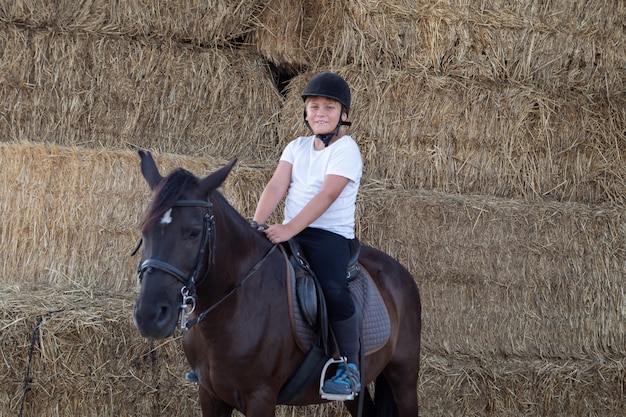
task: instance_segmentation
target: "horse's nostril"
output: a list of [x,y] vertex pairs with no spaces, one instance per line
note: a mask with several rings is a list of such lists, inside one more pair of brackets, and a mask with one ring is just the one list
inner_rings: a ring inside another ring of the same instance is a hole
[[160,307],[158,317],[157,319],[158,323],[163,323],[169,321],[169,315],[170,309],[169,307],[164,305]]

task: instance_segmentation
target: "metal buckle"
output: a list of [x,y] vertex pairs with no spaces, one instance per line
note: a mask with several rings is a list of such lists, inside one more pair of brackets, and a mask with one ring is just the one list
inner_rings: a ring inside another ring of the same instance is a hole
[[180,328],[185,331],[188,330],[187,325],[188,319],[190,315],[194,312],[196,304],[195,297],[191,295],[186,287],[181,287],[181,293],[183,301],[180,307]]

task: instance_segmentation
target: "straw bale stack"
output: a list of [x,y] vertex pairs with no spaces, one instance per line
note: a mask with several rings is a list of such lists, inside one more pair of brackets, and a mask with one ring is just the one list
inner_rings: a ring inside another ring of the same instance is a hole
[[[158,344],[147,341],[138,335],[131,320],[133,295],[102,291],[96,288],[82,289],[56,286],[35,289],[27,285],[4,287],[1,295],[0,327],[3,335],[2,349],[4,365],[1,369],[0,412],[6,415],[47,416],[125,416],[170,414],[175,415],[193,414],[197,408],[197,394],[192,386],[183,382],[185,364],[180,352],[179,336]],[[32,356],[27,355],[32,348]]]
[[[476,195],[460,195],[424,190],[388,190],[373,181],[364,183],[358,205],[358,234],[365,243],[381,248],[404,263],[414,275],[421,288],[424,315],[422,384],[420,390],[425,415],[439,415],[443,409],[450,415],[481,415],[486,403],[495,414],[585,415],[603,407],[609,415],[624,411],[623,390],[626,344],[626,211],[615,205],[588,206],[575,203],[510,200]],[[50,297],[50,302],[79,294],[88,310],[71,321],[89,320],[94,311],[106,310],[118,315],[115,324],[129,319],[136,282],[134,276],[135,260],[127,256],[137,238],[134,225],[150,193],[139,174],[138,159],[134,152],[51,147],[26,143],[0,146],[3,197],[1,210],[12,213],[2,231],[2,280],[5,287],[24,287],[24,295],[64,289]],[[223,188],[226,196],[237,209],[249,217],[262,185],[272,172],[244,164],[237,167]],[[164,173],[180,165],[202,176],[225,161],[160,154],[156,157]],[[14,378],[24,367],[28,336],[7,303],[4,326],[10,324],[22,335],[7,337],[23,347],[10,366]],[[46,370],[76,367],[77,356],[42,355]],[[139,337],[130,323],[120,328],[119,340]],[[179,350],[175,370],[170,371],[178,378],[186,365]],[[51,333],[65,339],[67,330],[59,325]],[[48,304],[28,317],[40,315],[54,307]],[[19,383],[5,386],[8,393],[19,389]],[[98,368],[89,362],[80,369]],[[583,394],[587,402],[574,401]],[[121,367],[125,359],[116,354]],[[601,379],[602,390],[595,389]]]
[[[588,207],[566,203],[530,203],[481,197],[424,194],[409,196],[380,196],[385,206],[393,206],[395,200],[414,207],[411,232],[401,233],[402,228],[397,226],[388,231],[394,236],[415,240],[410,253],[396,255],[402,259],[407,257],[417,279],[420,283],[425,304],[437,311],[427,317],[424,332],[426,340],[438,340],[437,346],[430,346],[441,354],[530,358],[585,358],[591,355],[601,358],[620,358],[626,350],[626,288],[624,267],[626,263],[626,210],[610,206]],[[403,208],[396,208],[395,212],[404,213]]]
[[[9,213],[0,232],[0,280],[9,283],[29,282],[34,285],[56,285],[63,286],[73,283],[82,288],[96,288],[125,292],[135,289],[134,265],[137,260],[128,256],[139,238],[135,226],[147,203],[150,192],[139,170],[139,159],[135,151],[110,151],[48,146],[41,144],[23,143],[19,144],[3,144],[0,148],[0,156],[2,175],[0,181],[0,208],[3,213]],[[180,165],[200,175],[205,175],[223,165],[225,161],[207,158],[201,160],[180,156],[166,156],[159,159],[164,174]],[[254,180],[249,172],[237,176],[237,180],[250,185],[268,180],[262,175],[256,174]],[[249,200],[253,198],[242,192],[242,198]]]
[[[311,74],[328,69],[341,73],[353,88],[352,134],[360,144],[366,166],[357,211],[357,233],[364,243],[383,249],[406,265],[421,287],[424,318],[422,371],[419,391],[422,415],[481,415],[621,416],[626,414],[626,236],[624,200],[626,181],[626,3],[619,1],[462,0],[252,1],[183,1],[173,4],[159,0],[91,1],[0,0],[0,212],[6,215],[0,230],[2,366],[0,373],[0,414],[15,415],[19,410],[32,335],[41,318],[32,360],[33,389],[25,399],[26,416],[198,414],[195,389],[181,380],[186,366],[177,338],[158,344],[141,339],[130,322],[137,260],[127,256],[139,237],[134,226],[150,194],[139,173],[136,146],[153,150],[164,173],[181,165],[201,177],[237,155],[241,160],[223,188],[224,195],[248,218],[286,142],[304,133],[300,93]],[[303,416],[345,416],[337,404],[296,410]],[[279,417],[295,411],[279,407]]]
[[324,66],[339,67],[354,63],[366,70],[375,67],[433,71],[439,74],[463,77],[483,77],[500,81],[513,80],[549,89],[572,88],[599,91],[613,85],[626,86],[623,71],[626,63],[624,19],[626,8],[622,2],[595,1],[580,3],[563,0],[547,2],[532,0],[521,2],[498,0],[477,3],[470,0],[422,1],[395,0],[338,2],[334,0],[314,1],[211,1],[185,0],[174,5],[162,0],[141,1],[133,0],[114,5],[105,0],[52,2],[44,0],[2,0],[0,4],[0,21],[32,28],[50,27],[55,30],[122,36],[156,38],[213,47],[244,43],[252,44],[267,59],[284,69],[299,72],[302,68]]
[[624,400],[624,379],[626,372],[626,363],[623,357],[615,361],[606,362],[589,359],[576,360],[545,358],[532,360],[513,358],[504,359],[484,357],[478,359],[463,357],[425,355],[422,360],[422,369],[420,381],[421,415],[434,416],[489,416],[508,417],[531,416],[604,416],[616,417],[623,416],[626,411]]
[[[374,2],[295,3],[294,8],[279,2],[265,7],[249,45],[234,43],[217,49],[182,40],[169,32],[154,36],[112,36],[107,31],[77,27],[70,31],[53,25],[37,27],[15,17],[0,25],[0,41],[5,51],[0,64],[6,70],[0,90],[2,96],[0,134],[3,141],[40,140],[54,143],[120,149],[133,145],[179,154],[208,155],[228,160],[231,156],[273,167],[283,146],[295,136],[307,133],[301,119],[302,104],[299,95],[308,79],[316,70],[332,68],[345,76],[354,89],[353,129],[349,131],[361,143],[368,177],[392,188],[424,188],[516,198],[537,198],[594,203],[621,202],[625,193],[626,67],[623,44],[625,15],[621,3],[595,2],[583,10],[568,2],[532,3],[515,6],[495,1],[479,8],[471,3],[386,3],[378,9]],[[334,20],[345,23],[336,32],[308,26]],[[300,50],[317,57],[318,61],[297,58]],[[52,20],[44,7],[40,24]],[[285,49],[274,57],[267,45]],[[339,58],[329,57],[319,50],[331,49]],[[292,34],[293,42],[286,42],[286,34]],[[393,44],[404,38],[405,46]],[[74,15],[59,11],[59,17]]]
[[[172,338],[158,342],[148,341],[140,336],[132,323],[131,314],[134,295],[109,292],[91,289],[84,291],[76,288],[55,286],[43,289],[34,289],[22,286],[4,287],[0,297],[0,328],[2,332],[2,351],[3,365],[0,369],[0,414],[5,415],[18,415],[44,417],[75,416],[96,417],[109,416],[121,417],[175,415],[200,415],[196,386],[184,380],[184,373],[189,369],[182,351],[179,330]],[[342,415],[339,403],[313,407],[300,407],[301,415]],[[294,409],[279,406],[277,417],[291,416]],[[243,417],[237,411],[234,416]]]

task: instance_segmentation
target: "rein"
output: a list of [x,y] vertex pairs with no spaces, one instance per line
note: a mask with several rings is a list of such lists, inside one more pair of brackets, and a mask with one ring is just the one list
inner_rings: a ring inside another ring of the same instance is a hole
[[[207,246],[210,246],[210,255],[205,277],[211,269],[214,263],[216,240],[215,220],[211,212],[212,205],[211,201],[195,200],[179,200],[172,207],[205,207],[203,235],[196,259],[196,264],[191,274],[187,275],[178,268],[166,262],[154,259],[148,259],[140,264],[137,272],[140,283],[145,273],[149,273],[155,269],[160,270],[172,276],[182,283],[181,293],[183,301],[180,307],[181,313],[181,330],[188,330],[201,321],[212,311],[237,291],[256,272],[275,249],[277,245],[273,245],[263,257],[256,263],[242,280],[224,296],[214,304],[191,321],[187,319],[195,309],[197,299],[196,288],[203,282],[197,280],[201,269]],[[131,256],[137,252],[142,244],[141,239],[132,252]]]

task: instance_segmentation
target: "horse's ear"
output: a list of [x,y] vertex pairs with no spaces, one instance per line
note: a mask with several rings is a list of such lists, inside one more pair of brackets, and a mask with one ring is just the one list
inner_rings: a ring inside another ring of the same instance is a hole
[[228,164],[214,172],[208,176],[201,180],[201,188],[205,191],[207,195],[212,191],[220,186],[225,180],[229,174],[236,163],[238,158],[233,158]]
[[155,162],[150,152],[139,150],[138,152],[141,159],[141,171],[144,178],[147,182],[152,191],[161,181],[163,177],[160,174],[157,167]]

